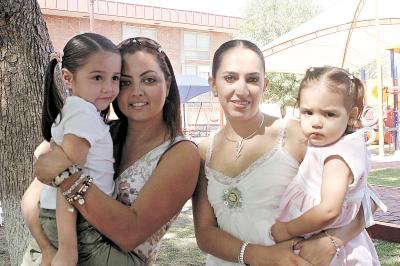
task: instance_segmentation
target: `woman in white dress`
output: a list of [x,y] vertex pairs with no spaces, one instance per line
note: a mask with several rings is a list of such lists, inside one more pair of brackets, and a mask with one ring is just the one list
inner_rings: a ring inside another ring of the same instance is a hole
[[330,236],[324,234],[307,241],[291,240],[275,245],[268,232],[275,219],[283,192],[295,175],[306,151],[306,140],[301,132],[298,121],[280,119],[262,113],[258,107],[268,83],[264,76],[265,64],[262,53],[257,46],[246,40],[231,40],[220,46],[213,57],[212,76],[209,80],[214,96],[218,97],[227,119],[226,126],[201,143],[199,147],[204,169],[199,181],[193,200],[194,219],[197,242],[200,248],[208,254],[207,265],[308,265],[328,265],[338,248],[363,229],[361,216],[346,227],[330,231]]

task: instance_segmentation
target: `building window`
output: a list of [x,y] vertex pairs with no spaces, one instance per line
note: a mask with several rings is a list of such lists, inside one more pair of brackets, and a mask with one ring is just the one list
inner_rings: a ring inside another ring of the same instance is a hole
[[195,75],[200,77],[206,80],[208,80],[210,73],[210,66],[206,65],[183,65],[182,68],[182,73],[188,75]]
[[136,27],[127,25],[123,25],[123,31],[122,35],[123,39],[124,40],[128,38],[139,37],[146,37],[154,40],[157,41],[156,29],[150,28],[140,27]]
[[210,39],[209,34],[204,33],[190,32],[184,32],[183,41],[183,48],[184,46],[183,56],[184,60],[210,60]]

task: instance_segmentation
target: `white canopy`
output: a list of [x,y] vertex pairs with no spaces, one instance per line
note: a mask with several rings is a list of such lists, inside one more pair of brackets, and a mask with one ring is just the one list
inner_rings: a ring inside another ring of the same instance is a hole
[[[360,0],[342,0],[315,17],[284,35],[262,48],[266,62],[266,70],[269,71],[299,73],[304,73],[306,69],[312,66],[318,66],[329,65],[342,67],[342,62],[346,47],[347,38]],[[360,11],[352,32],[343,67],[351,71],[358,69],[370,63],[375,60],[377,53],[377,45],[375,21],[376,15],[376,11],[379,10],[380,26],[379,25],[380,53],[384,56],[386,49],[395,47],[400,48],[400,0],[363,0],[360,6]],[[376,7],[376,1],[378,1],[378,10]]]

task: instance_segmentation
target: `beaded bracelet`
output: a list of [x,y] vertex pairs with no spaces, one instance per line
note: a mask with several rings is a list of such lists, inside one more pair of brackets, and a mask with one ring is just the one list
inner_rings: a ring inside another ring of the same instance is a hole
[[323,232],[329,239],[334,246],[336,251],[335,255],[338,256],[339,256],[340,251],[340,247],[339,246],[336,242],[334,238],[326,231],[323,231]]
[[249,244],[246,240],[245,242],[243,242],[241,246],[239,255],[238,256],[238,263],[241,265],[246,265],[244,266],[248,265],[244,262],[244,256],[245,250],[248,244]]
[[79,185],[80,184],[83,182],[86,177],[86,175],[82,173],[80,176],[71,187],[67,190],[63,192],[62,193],[63,196],[66,197],[70,195]]
[[83,205],[85,202],[84,196],[87,191],[89,187],[92,183],[94,178],[88,177],[84,180],[81,186],[76,192],[71,195],[71,192],[70,194],[65,196],[65,197],[69,204],[73,205],[73,202],[77,201],[79,205]]
[[76,173],[82,170],[82,169],[78,164],[74,164],[66,169],[54,178],[52,182],[52,186],[57,187],[67,178]]

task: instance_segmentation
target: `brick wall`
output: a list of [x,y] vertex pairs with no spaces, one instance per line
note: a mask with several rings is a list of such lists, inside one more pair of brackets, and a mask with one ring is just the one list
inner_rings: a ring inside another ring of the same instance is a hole
[[[89,31],[89,18],[83,18],[67,17],[44,15],[45,20],[47,25],[50,37],[56,50],[61,50],[69,39],[78,34]],[[182,72],[182,35],[183,28],[162,27],[158,26],[156,27],[151,27],[157,29],[157,41],[162,45],[164,50],[170,59],[176,74]],[[94,31],[107,37],[117,44],[122,40],[122,22],[109,21],[95,20],[94,27]],[[231,35],[227,33],[209,32],[210,36],[210,62],[192,62],[197,65],[211,64],[212,57],[216,49],[224,42],[231,39]],[[140,26],[142,25],[128,24],[134,26]]]
[[165,52],[168,56],[171,61],[175,73],[182,73],[181,60],[181,48],[182,44],[181,37],[181,29],[178,28],[160,27],[157,30],[157,40],[162,46]]

